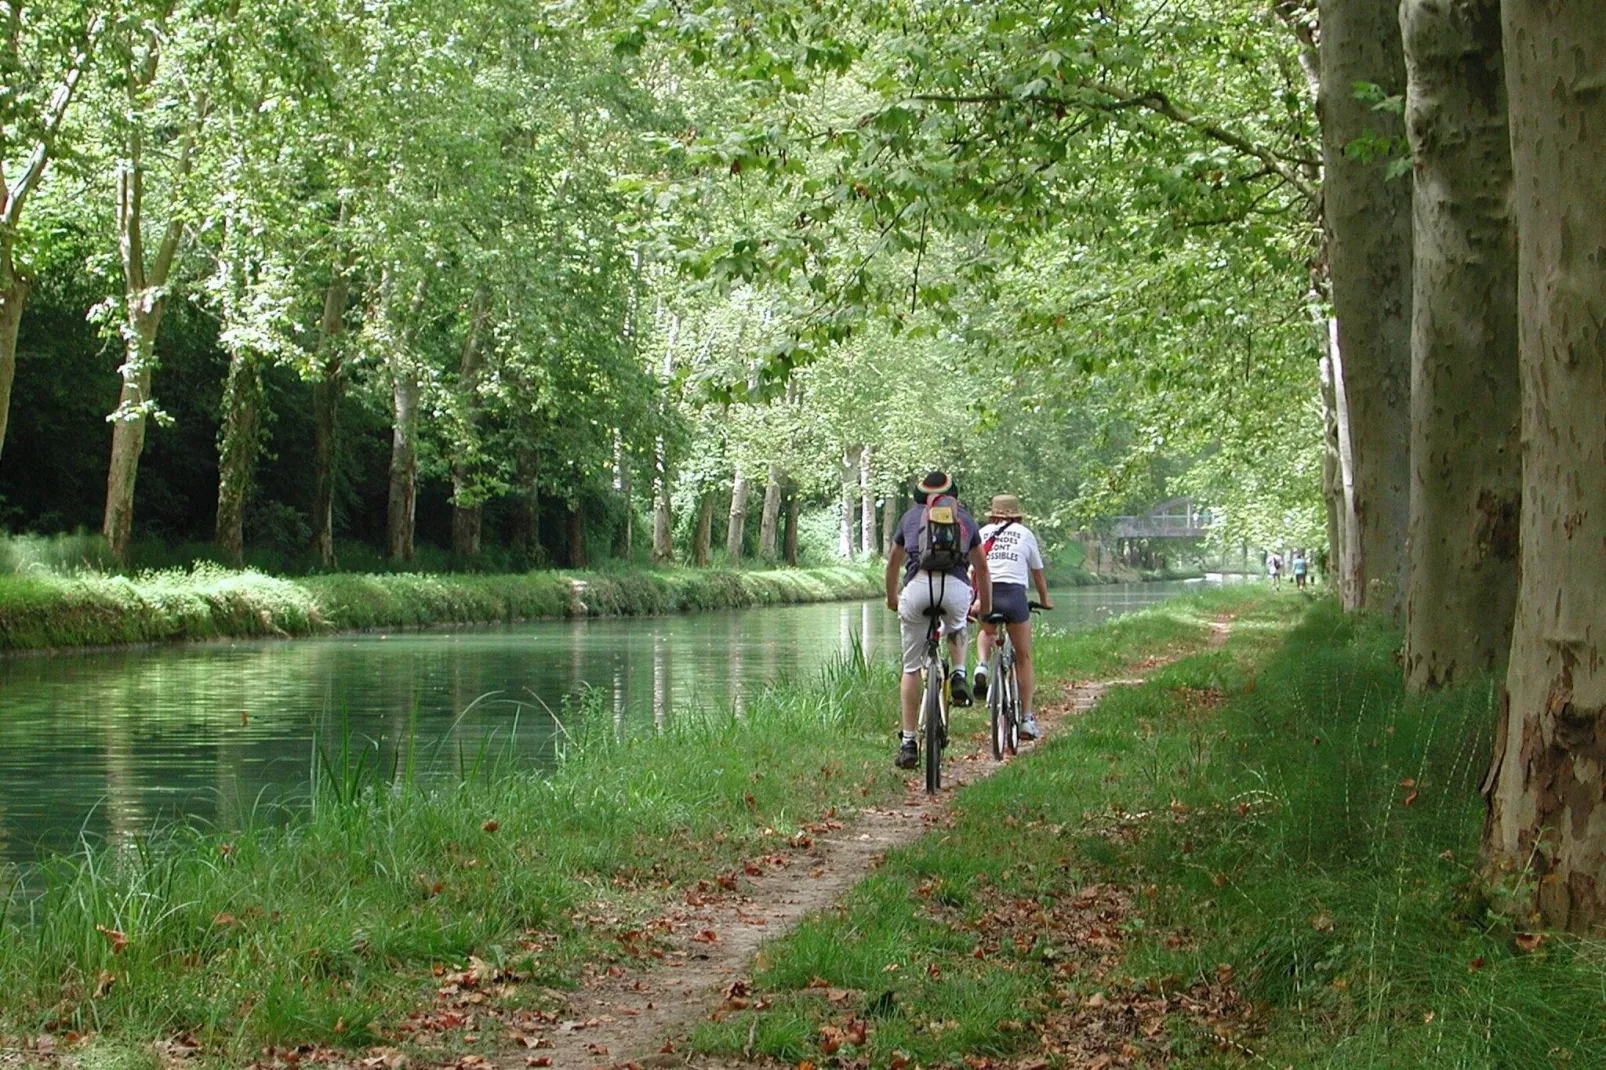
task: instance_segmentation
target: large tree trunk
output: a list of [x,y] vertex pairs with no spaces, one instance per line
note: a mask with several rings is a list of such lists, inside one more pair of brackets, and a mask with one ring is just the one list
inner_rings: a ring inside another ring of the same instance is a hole
[[1414,262],[1410,552],[1405,671],[1412,689],[1439,688],[1496,666],[1509,652],[1517,585],[1518,517],[1520,507],[1519,388],[1517,368],[1516,241],[1510,218],[1511,168],[1498,0],[1405,0],[1399,9],[1410,75],[1406,119],[1415,165]]
[[223,395],[219,450],[219,478],[215,533],[216,544],[225,561],[237,569],[243,565],[243,523],[261,443],[263,392],[258,362],[249,352],[238,350],[232,352]]
[[782,499],[782,489],[784,475],[779,465],[771,464],[769,468],[762,508],[758,550],[759,556],[766,560],[773,560],[776,555],[778,532]]
[[1606,149],[1606,21],[1595,4],[1506,0],[1504,34],[1515,181],[1513,202],[1519,243],[1519,338],[1523,439],[1520,584],[1500,730],[1490,777],[1486,848],[1496,866],[1523,873],[1548,924],[1583,931],[1606,921],[1606,567],[1606,257],[1606,171],[1600,164]]
[[889,492],[883,500],[882,513],[881,551],[884,559],[891,555],[898,524],[901,517],[900,501],[895,493]]
[[699,498],[697,519],[694,527],[692,551],[692,563],[699,568],[710,565],[712,525],[715,508],[715,496],[712,489],[705,489]]
[[311,546],[322,567],[331,569],[336,566],[333,538],[333,506],[339,442],[339,410],[344,390],[343,358],[331,350],[342,330],[350,286],[345,263],[338,262],[327,290],[317,333],[317,354],[319,358],[319,378],[313,382],[313,459],[311,521],[312,531]]
[[739,466],[734,472],[726,542],[726,551],[731,563],[736,564],[742,560],[750,493],[750,481]]
[[785,529],[783,541],[783,557],[787,566],[796,567],[798,563],[798,537],[800,502],[797,485],[789,479],[784,493],[785,503]]
[[1360,537],[1349,549],[1349,573],[1345,578],[1346,603],[1397,614],[1403,606],[1410,472],[1411,183],[1405,176],[1387,181],[1384,163],[1350,151],[1352,144],[1363,139],[1403,137],[1403,126],[1397,118],[1356,97],[1356,83],[1375,83],[1387,94],[1404,93],[1405,79],[1397,0],[1323,0],[1320,4],[1321,121],[1325,178],[1323,193],[1329,237],[1329,264],[1342,358],[1341,369],[1354,451],[1354,505]]
[[[0,455],[2,457],[8,423],[10,398],[15,374],[16,349],[21,320],[30,288],[26,281],[15,274],[8,263],[0,263]],[[9,251],[2,251],[0,256],[9,261]]]
[[840,504],[841,514],[839,553],[844,559],[852,559],[856,553],[855,541],[856,530],[855,517],[858,494],[857,487],[860,447],[853,447],[845,452],[842,459]]
[[131,293],[125,360],[119,371],[122,382],[117,409],[113,417],[113,433],[103,525],[103,534],[116,561],[126,564],[132,537],[133,514],[139,462],[143,449],[151,390],[155,343],[164,302],[158,298],[148,312],[141,308],[139,298]]

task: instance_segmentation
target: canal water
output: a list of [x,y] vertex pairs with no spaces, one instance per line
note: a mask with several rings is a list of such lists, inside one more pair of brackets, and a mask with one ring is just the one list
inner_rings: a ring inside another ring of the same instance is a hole
[[[401,746],[411,746],[415,766],[447,772],[489,749],[535,765],[551,761],[562,723],[582,700],[609,713],[622,725],[662,721],[690,708],[741,708],[745,697],[781,678],[804,679],[861,645],[872,660],[890,662],[897,656],[896,618],[877,601],[724,611],[665,617],[553,622],[469,630],[362,634],[303,640],[211,643],[117,652],[0,659],[0,861],[29,861],[80,843],[128,840],[177,817],[233,828],[253,812],[304,796],[320,751],[371,750],[387,769]],[[1056,629],[1079,629],[1191,589],[1189,583],[1151,583],[1054,591],[1056,609],[1047,620]]]

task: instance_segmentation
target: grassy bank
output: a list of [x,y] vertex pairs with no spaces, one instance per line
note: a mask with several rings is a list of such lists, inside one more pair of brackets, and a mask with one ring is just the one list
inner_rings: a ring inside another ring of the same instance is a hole
[[[440,965],[459,969],[477,960],[508,983],[499,999],[512,1004],[545,1000],[543,986],[568,984],[582,962],[616,958],[641,937],[642,922],[693,885],[776,848],[810,821],[902,794],[905,778],[891,767],[896,677],[885,667],[846,663],[814,682],[776,687],[751,698],[740,719],[723,712],[682,714],[663,733],[617,738],[605,710],[576,716],[568,729],[576,737],[555,774],[544,779],[488,761],[448,783],[376,776],[374,763],[361,754],[335,753],[320,761],[319,793],[308,814],[227,834],[178,830],[117,855],[101,851],[55,860],[14,895],[0,938],[0,1037],[85,1035],[93,1057],[106,1065],[149,1058],[150,1041],[182,1037],[231,1066],[263,1045],[317,1043],[358,1046],[393,1038],[410,1010],[430,1007]],[[1200,647],[1211,610],[1196,602],[1147,611],[1056,646],[1056,670],[1080,675],[1105,671],[1146,653]],[[961,729],[980,726],[974,709]]]
[[[959,797],[954,828],[897,853],[851,896],[845,911],[813,919],[766,953],[753,987],[770,1009],[705,1026],[695,1039],[703,1049],[729,1053],[747,1048],[792,1061],[863,1065],[1079,1066],[1544,1067],[1597,1064],[1605,1037],[1606,942],[1520,932],[1477,871],[1481,781],[1495,712],[1488,682],[1430,697],[1405,695],[1395,657],[1400,635],[1376,621],[1346,619],[1331,603],[1270,595],[1239,618],[1228,649],[1191,656],[1156,672],[1149,685],[1114,690],[1071,731]],[[1044,661],[1062,658],[1062,641],[1047,642]]]
[[535,572],[508,575],[338,574],[288,579],[252,572],[201,566],[126,577],[102,572],[0,574],[0,651],[9,651],[232,637],[304,636],[345,629],[491,623],[559,617],[647,614],[874,596],[880,589],[879,577],[870,569],[854,567],[761,571],[671,569],[587,573]]

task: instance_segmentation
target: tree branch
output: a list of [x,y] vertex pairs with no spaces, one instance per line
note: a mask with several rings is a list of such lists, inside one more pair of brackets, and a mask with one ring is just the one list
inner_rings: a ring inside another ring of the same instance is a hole
[[0,197],[3,201],[4,211],[0,218],[0,226],[8,230],[16,227],[26,198],[42,178],[58,135],[77,87],[92,55],[94,46],[105,23],[104,14],[96,14],[87,28],[82,46],[71,59],[68,69],[52,94],[46,109],[43,131],[15,185],[8,193],[0,185]]

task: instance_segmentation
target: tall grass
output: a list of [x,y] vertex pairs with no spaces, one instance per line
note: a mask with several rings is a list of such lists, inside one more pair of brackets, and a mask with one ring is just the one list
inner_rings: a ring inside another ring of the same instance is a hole
[[[1497,685],[1488,678],[1434,695],[1407,695],[1396,658],[1401,636],[1388,622],[1346,616],[1325,600],[1312,609],[1281,649],[1251,677],[1225,678],[1204,662],[1181,666],[1160,687],[1123,696],[1105,716],[1156,725],[1158,744],[1143,765],[1188,770],[1179,780],[1156,779],[1131,806],[1156,806],[1174,795],[1197,817],[1150,828],[1130,860],[1162,888],[1154,922],[1197,932],[1198,942],[1183,952],[1151,947],[1145,966],[1161,972],[1213,969],[1216,962],[1235,962],[1247,993],[1282,1010],[1266,1043],[1268,1057],[1305,1066],[1551,1067],[1572,1060],[1593,1063],[1606,1040],[1606,942],[1552,935],[1530,954],[1515,939],[1524,923],[1479,876],[1478,852],[1483,810],[1480,792],[1496,718]],[[1176,689],[1223,685],[1230,695],[1199,746],[1186,743],[1191,721]]]
[[646,614],[873,596],[879,589],[878,578],[867,568],[847,567],[761,572],[706,570],[621,571],[590,573],[535,572],[506,575],[394,573],[384,574],[336,574],[289,579],[201,564],[189,569],[142,573],[132,577],[98,571],[53,572],[42,568],[0,575],[0,651],[233,637],[301,636],[341,629],[494,623],[559,617]]
[[776,686],[750,699],[743,712],[685,710],[661,730],[620,735],[599,703],[569,712],[563,758],[549,776],[538,776],[498,760],[494,745],[446,770],[389,764],[349,737],[327,737],[315,749],[316,804],[292,820],[263,813],[246,829],[225,833],[175,827],[123,850],[95,846],[48,862],[12,897],[0,944],[0,1033],[94,1031],[112,1048],[132,1048],[155,1037],[192,1033],[217,1052],[236,1058],[264,1044],[367,1043],[428,997],[435,964],[465,962],[469,955],[516,966],[541,984],[573,976],[576,963],[619,953],[617,938],[685,882],[708,877],[766,849],[829,807],[859,805],[903,788],[887,757],[895,703],[892,679],[847,660],[809,684]]

